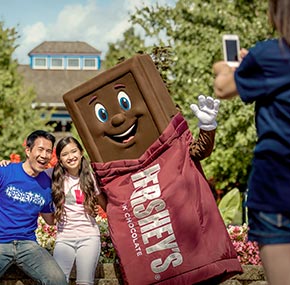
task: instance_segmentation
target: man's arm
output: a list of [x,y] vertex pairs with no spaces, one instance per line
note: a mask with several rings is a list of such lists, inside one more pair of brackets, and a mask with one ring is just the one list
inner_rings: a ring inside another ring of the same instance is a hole
[[54,213],[40,213],[40,214],[48,225],[55,225]]

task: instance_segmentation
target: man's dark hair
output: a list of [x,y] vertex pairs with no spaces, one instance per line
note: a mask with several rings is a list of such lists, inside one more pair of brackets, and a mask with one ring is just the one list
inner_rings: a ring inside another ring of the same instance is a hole
[[46,131],[40,130],[36,130],[29,135],[26,140],[26,146],[30,148],[31,149],[34,145],[36,139],[42,137],[50,141],[51,141],[53,147],[55,142],[55,137],[50,133]]

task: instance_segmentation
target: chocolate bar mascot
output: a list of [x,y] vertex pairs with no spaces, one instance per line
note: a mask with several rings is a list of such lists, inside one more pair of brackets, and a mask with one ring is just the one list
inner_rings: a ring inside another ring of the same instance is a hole
[[66,93],[63,97],[65,103],[89,156],[98,181],[108,200],[107,211],[110,234],[122,268],[124,283],[132,285],[163,284],[196,284],[207,281],[211,285],[242,271],[240,265],[208,184],[203,174],[199,161],[210,155],[213,147],[216,124],[215,120],[220,102],[209,97],[199,96],[199,105],[190,106],[199,119],[200,132],[198,139],[194,140],[185,120],[174,104],[162,79],[149,55],[136,55]]

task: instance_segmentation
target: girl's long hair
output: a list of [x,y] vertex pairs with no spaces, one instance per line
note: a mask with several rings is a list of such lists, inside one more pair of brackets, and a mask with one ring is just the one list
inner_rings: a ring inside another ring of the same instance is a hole
[[[70,143],[75,143],[77,147],[83,154],[83,149],[81,145],[73,136],[68,136],[63,138],[57,143],[56,150],[56,154],[58,161],[54,167],[52,175],[52,196],[55,207],[55,218],[57,222],[64,221],[66,213],[64,207],[65,198],[64,187],[64,182],[66,174],[66,170],[62,165],[60,161],[60,154],[63,148]],[[81,160],[81,165],[79,171],[80,184],[80,188],[84,196],[84,200],[83,204],[85,209],[85,212],[91,216],[96,217],[95,208],[98,203],[95,191],[95,182],[93,176],[93,174],[88,161],[83,156]]]
[[282,38],[286,41],[289,46],[290,44],[290,1],[288,0],[269,0],[269,12],[268,10],[270,22],[273,26],[278,32]]

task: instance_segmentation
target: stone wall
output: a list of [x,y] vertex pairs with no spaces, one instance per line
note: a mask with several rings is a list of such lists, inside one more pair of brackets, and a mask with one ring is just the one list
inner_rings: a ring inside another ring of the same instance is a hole
[[[122,285],[121,273],[117,264],[110,264],[112,263],[104,264],[99,263],[96,270],[95,277],[95,284],[102,285]],[[38,285],[38,283],[30,278],[22,271],[16,266],[11,266],[0,279],[0,285]],[[76,279],[75,268],[74,266],[70,277],[70,281],[69,285],[76,285]]]
[[222,283],[219,285],[266,285],[268,284],[265,279],[263,268],[262,266],[244,265],[243,267],[242,265],[244,273],[237,275],[236,275]]
[[[243,266],[244,274],[237,275],[226,281],[219,285],[267,285],[267,282],[265,280],[263,269],[261,266],[255,266],[249,265],[247,266]],[[102,285],[121,285],[123,284],[119,267],[117,264],[99,264],[96,271],[95,278],[95,284]],[[37,285],[37,283],[32,280],[19,269],[15,266],[11,266],[7,271],[4,276],[0,280],[0,285]],[[70,280],[70,285],[75,285],[75,270],[73,269]],[[186,285],[191,285],[189,284],[183,284]]]

